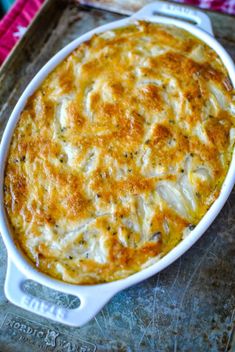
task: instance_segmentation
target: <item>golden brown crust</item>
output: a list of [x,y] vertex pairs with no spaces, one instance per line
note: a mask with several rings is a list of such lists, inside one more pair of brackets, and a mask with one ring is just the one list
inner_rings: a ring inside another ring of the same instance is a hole
[[225,69],[215,52],[190,34],[176,27],[140,22],[135,25],[97,35],[77,49],[53,71],[28,101],[15,130],[5,171],[5,206],[12,226],[15,241],[40,270],[65,281],[80,284],[106,282],[125,277],[152,263],[175,246],[201,218],[218,196],[230,162],[234,139],[234,106],[232,86]]

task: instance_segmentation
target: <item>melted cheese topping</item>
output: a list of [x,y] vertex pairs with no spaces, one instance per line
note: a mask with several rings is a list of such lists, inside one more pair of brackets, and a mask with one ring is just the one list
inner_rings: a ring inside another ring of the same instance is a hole
[[218,196],[230,163],[235,134],[234,124],[235,106],[233,91],[228,75],[220,59],[214,51],[184,30],[171,26],[140,22],[133,25],[101,34],[84,43],[53,71],[29,100],[22,113],[14,133],[9,153],[5,177],[5,205],[13,231],[15,242],[41,271],[67,282],[81,284],[106,282],[123,278],[153,263],[170,250],[192,230]]

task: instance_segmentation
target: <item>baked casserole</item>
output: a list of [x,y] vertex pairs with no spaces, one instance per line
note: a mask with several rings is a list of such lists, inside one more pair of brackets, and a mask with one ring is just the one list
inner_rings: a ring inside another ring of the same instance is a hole
[[226,70],[217,54],[206,44],[184,30],[173,26],[141,21],[132,25],[93,36],[90,40],[82,44],[51,73],[28,101],[20,117],[12,139],[5,171],[4,197],[5,206],[16,244],[39,270],[55,278],[75,284],[93,284],[112,281],[126,277],[152,264],[178,244],[198,223],[219,195],[224,180],[231,160],[235,137],[234,119],[235,111],[235,95]]

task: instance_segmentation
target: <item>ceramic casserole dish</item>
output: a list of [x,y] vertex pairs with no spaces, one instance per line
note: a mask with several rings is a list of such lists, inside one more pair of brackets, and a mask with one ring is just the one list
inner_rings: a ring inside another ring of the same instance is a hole
[[[230,166],[218,197],[198,224],[179,244],[157,262],[151,266],[126,278],[104,284],[88,285],[74,285],[51,278],[35,269],[15,245],[7,218],[4,205],[4,194],[3,190],[5,165],[13,132],[20,115],[28,99],[36,90],[52,70],[82,43],[88,40],[95,34],[118,28],[124,27],[139,20],[172,25],[182,28],[189,32],[204,42],[216,52],[221,59],[229,75],[233,87],[235,87],[235,70],[233,61],[224,49],[214,37],[211,24],[208,16],[197,10],[177,5],[163,3],[159,1],[146,6],[130,17],[104,25],[85,34],[75,40],[55,55],[39,72],[27,87],[15,107],[11,115],[2,138],[0,153],[0,162],[1,166],[0,175],[0,230],[8,252],[8,264],[5,285],[5,293],[10,302],[31,312],[70,326],[82,326],[94,317],[111,298],[118,292],[148,278],[164,269],[183,254],[198,240],[211,224],[222,208],[226,201],[233,187],[235,179],[235,158],[233,154]],[[75,309],[66,309],[32,296],[24,291],[23,284],[28,278],[52,289],[79,297],[81,306]]]

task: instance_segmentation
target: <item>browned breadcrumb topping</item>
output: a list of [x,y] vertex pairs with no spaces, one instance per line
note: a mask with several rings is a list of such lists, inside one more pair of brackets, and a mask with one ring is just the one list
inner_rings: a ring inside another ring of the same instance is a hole
[[234,140],[234,93],[227,73],[220,59],[213,50],[184,30],[171,26],[140,22],[130,26],[94,36],[69,55],[47,78],[29,100],[22,113],[13,136],[5,172],[5,205],[12,228],[15,241],[35,265],[42,271],[63,281],[80,284],[89,284],[111,281],[126,277],[152,263],[173,248],[199,221],[218,196],[230,163]]

